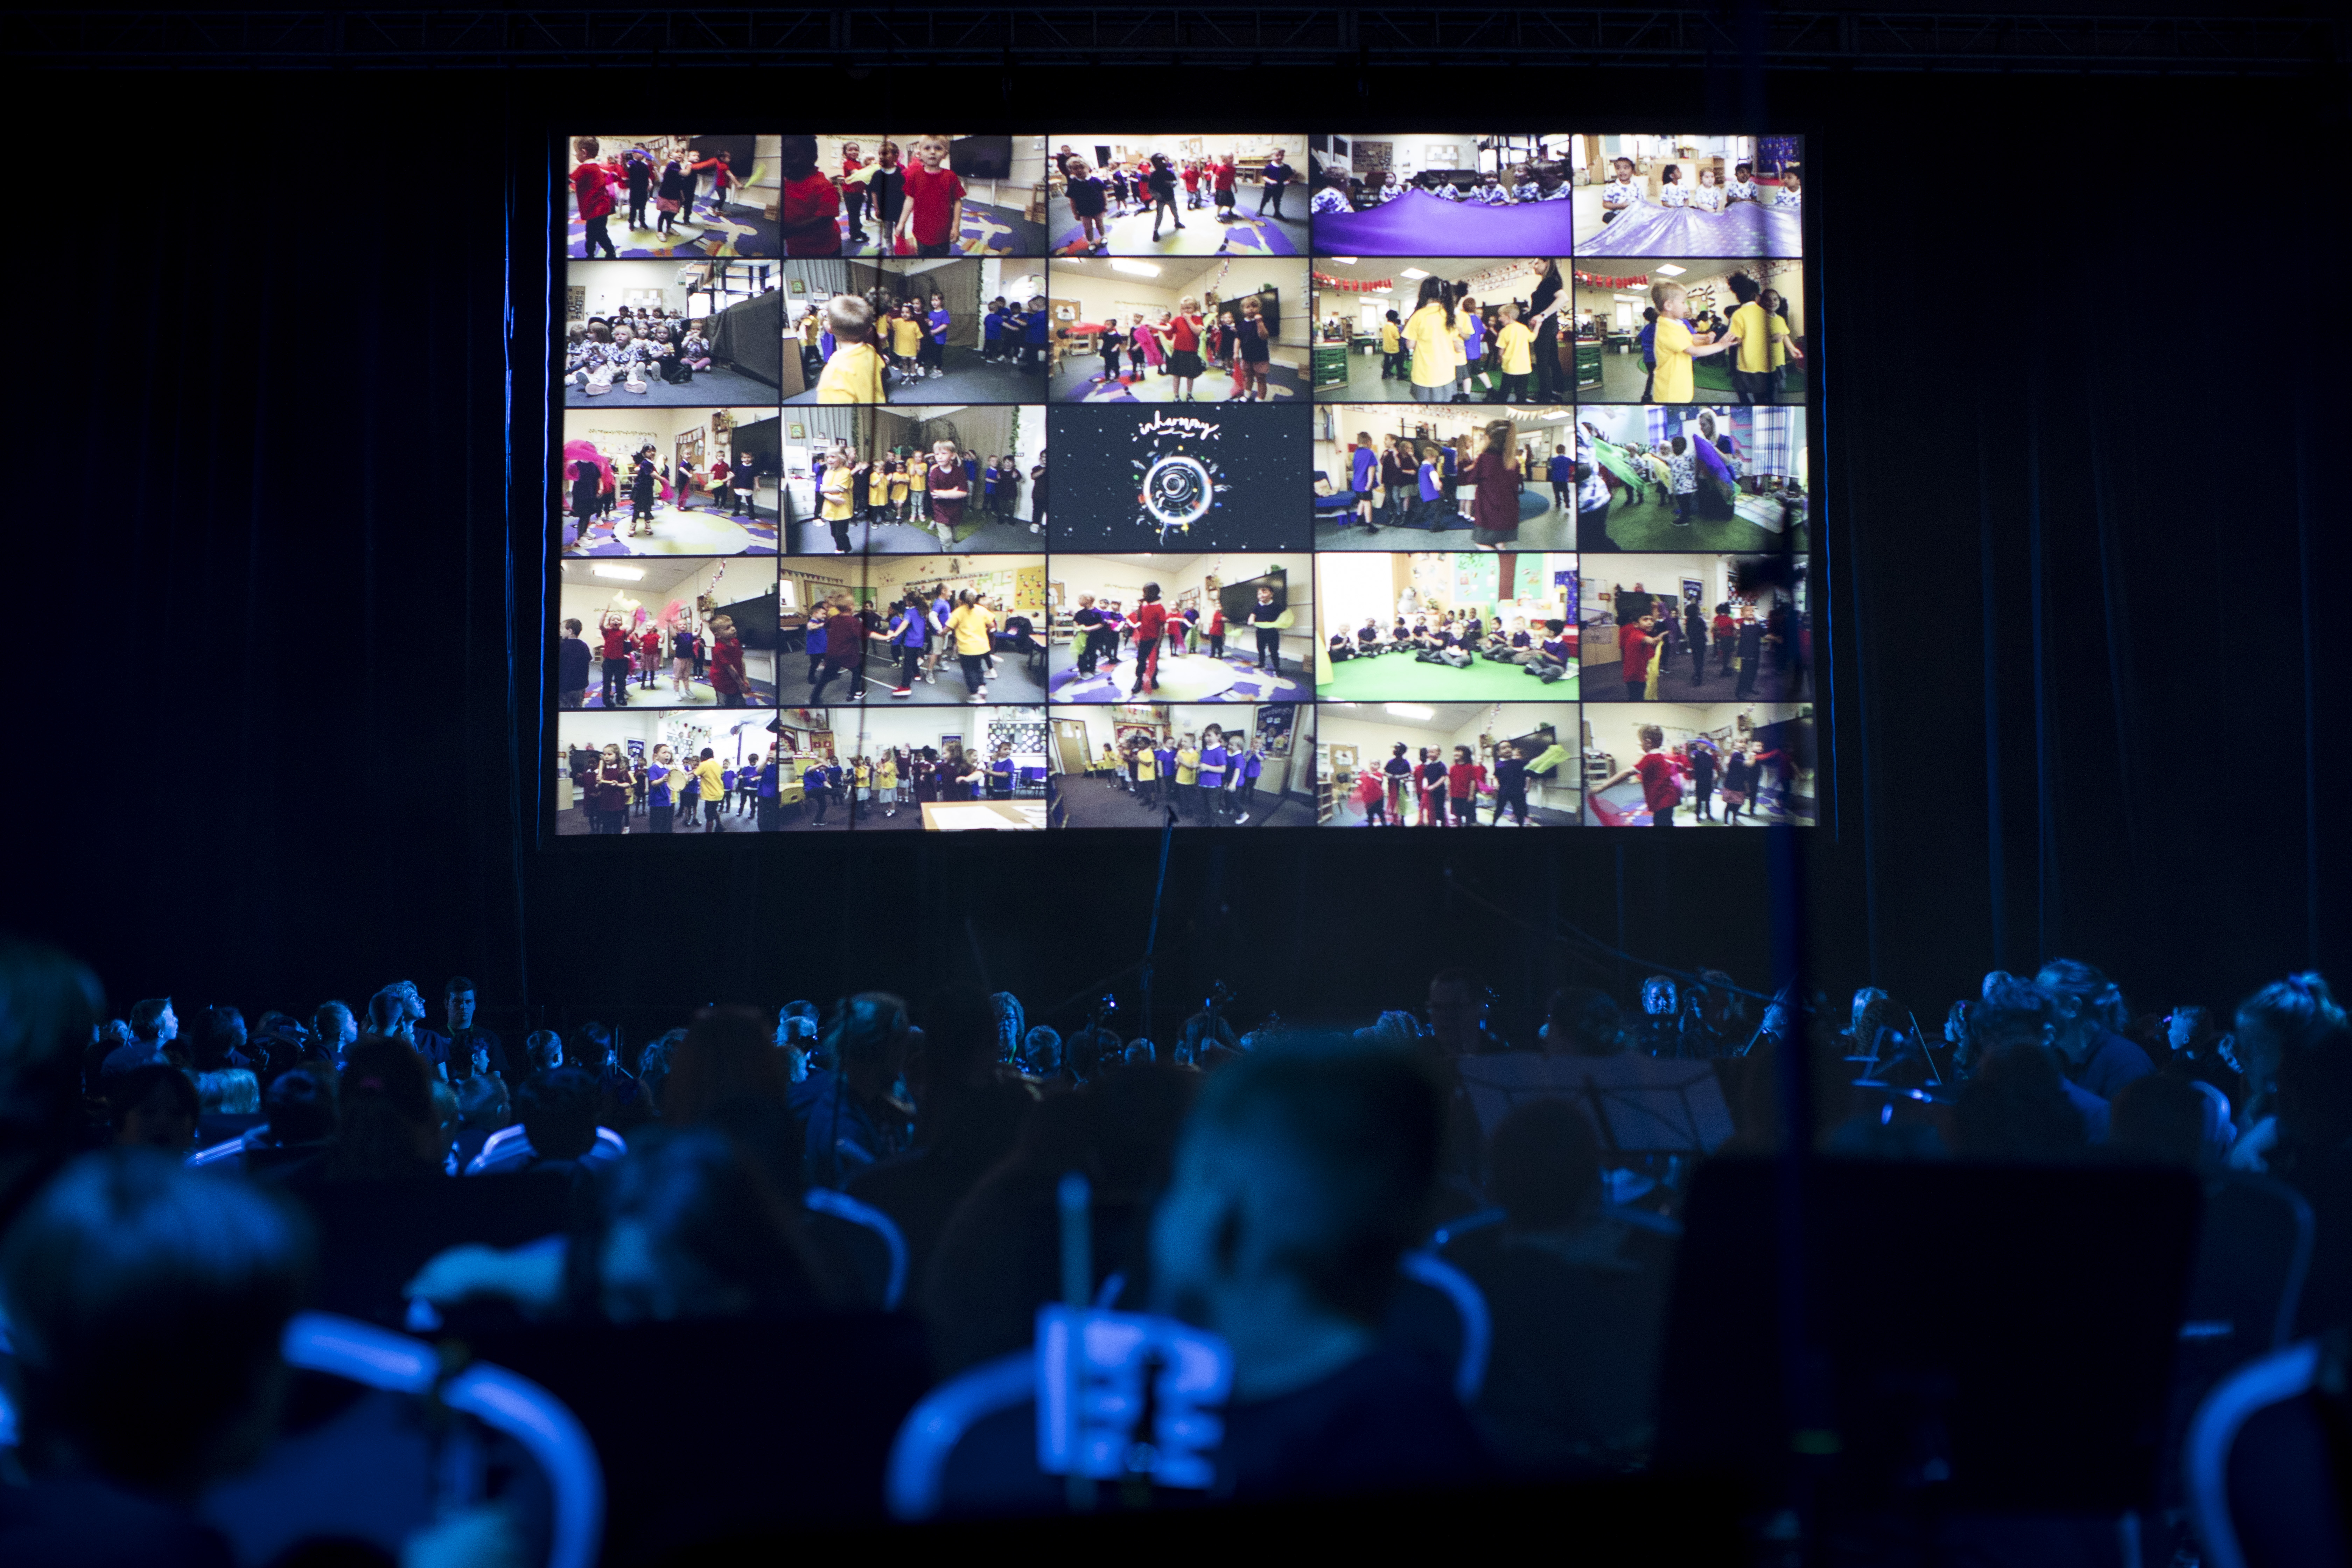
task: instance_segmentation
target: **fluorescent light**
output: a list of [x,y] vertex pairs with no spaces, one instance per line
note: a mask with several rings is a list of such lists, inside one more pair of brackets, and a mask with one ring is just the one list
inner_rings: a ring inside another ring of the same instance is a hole
[[1686,269],[1670,263],[1662,263],[1650,269],[1659,275],[1666,277],[1676,277],[1684,274]]
[[1402,270],[1399,274],[1401,278],[1408,279],[1423,279],[1432,275],[1422,269],[1410,268]]
[[1162,269],[1155,264],[1123,258],[1110,260],[1109,266],[1112,270],[1142,277],[1157,277]]
[[1334,257],[1327,258],[1336,265],[1346,267],[1356,265],[1360,258],[1354,258]]
[[1571,414],[1567,411],[1558,411],[1543,416],[1544,420],[1549,422],[1563,420],[1571,417]]
[[1369,294],[1385,295],[1390,294],[1394,290],[1387,287],[1381,287],[1362,291]]
[[612,564],[597,563],[592,567],[592,574],[600,577],[622,581],[634,582],[642,580],[646,574],[644,569]]
[[1431,721],[1436,714],[1433,708],[1417,704],[1391,702],[1383,705],[1384,711],[1393,716],[1418,721]]

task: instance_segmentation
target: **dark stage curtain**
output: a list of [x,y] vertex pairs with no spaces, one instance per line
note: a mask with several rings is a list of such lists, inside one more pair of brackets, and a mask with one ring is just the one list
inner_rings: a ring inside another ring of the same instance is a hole
[[[163,75],[76,76],[127,146],[167,145],[202,103],[214,146],[376,147],[387,126],[426,125],[456,158],[268,171],[251,203],[202,187],[110,191],[156,221],[12,258],[14,295],[32,321],[72,324],[9,378],[25,445],[18,567],[63,592],[23,605],[15,924],[85,952],[116,994],[287,1005],[467,972],[490,1004],[674,1016],[692,1000],[1011,985],[1041,1005],[1140,956],[1157,866],[1152,835],[938,843],[910,833],[643,845],[636,837],[538,846],[548,763],[545,361],[550,140],[608,84],[570,73]],[[1837,652],[1820,682],[1824,827],[1808,839],[1810,952],[1824,985],[1877,980],[1926,1005],[2056,951],[2105,963],[2140,1002],[2227,1001],[2286,968],[2344,958],[2346,900],[2323,896],[2343,850],[2345,667],[2330,583],[2345,581],[2334,204],[2249,172],[2246,148],[2319,144],[2313,95],[2294,84],[1822,75],[1770,81],[1775,121],[1816,137],[1807,188],[1822,226],[1807,286],[1830,426],[1815,459],[1825,547],[1812,589]],[[1382,842],[1315,833],[1179,836],[1169,872],[1160,1006],[1224,975],[1254,1008],[1299,1015],[1419,1005],[1430,968],[1479,964],[1515,1010],[1557,982],[1638,980],[1453,900],[1457,887],[1669,961],[1767,977],[1772,927],[1761,835],[1566,833],[1506,852],[1433,832]],[[1599,79],[1582,100],[1596,125],[1705,118],[1714,80]],[[772,91],[764,75],[619,70],[647,124]],[[1428,915],[1403,962],[1341,963],[1331,912],[1406,901]],[[989,74],[903,89],[976,126],[1052,99],[1049,83]],[[1372,100],[1486,102],[1492,79],[1433,68],[1407,82],[1372,73]],[[805,913],[817,887],[905,913],[904,943]],[[1309,126],[1360,114],[1354,82],[1308,77],[1286,111]],[[628,930],[687,897],[688,934],[652,963],[628,961]],[[2251,219],[2263,254],[2199,239]],[[1102,919],[1069,920],[1065,898],[1105,894]]]
[[719,313],[711,320],[711,340],[715,354],[771,386],[782,385],[782,294],[772,290],[738,303]]

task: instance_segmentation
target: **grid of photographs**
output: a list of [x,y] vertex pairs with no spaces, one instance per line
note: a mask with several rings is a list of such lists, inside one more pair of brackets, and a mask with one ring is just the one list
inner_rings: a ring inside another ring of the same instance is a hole
[[1815,819],[1803,146],[1796,137],[1521,132],[887,134],[564,134],[550,496],[559,721],[548,771],[556,834],[1811,825]]

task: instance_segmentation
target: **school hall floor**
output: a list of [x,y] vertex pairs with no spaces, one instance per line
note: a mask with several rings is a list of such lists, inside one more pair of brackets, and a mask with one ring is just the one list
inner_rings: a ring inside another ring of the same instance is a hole
[[1289,193],[1284,216],[1259,216],[1255,210],[1255,191],[1239,198],[1232,218],[1220,221],[1214,204],[1204,196],[1201,207],[1189,209],[1179,197],[1176,214],[1185,224],[1180,231],[1162,214],[1158,239],[1152,239],[1153,226],[1150,211],[1132,211],[1123,217],[1106,216],[1101,225],[1106,243],[1097,253],[1082,249],[1080,222],[1071,215],[1066,197],[1053,197],[1051,211],[1055,226],[1050,247],[1055,255],[1162,256],[1237,255],[1293,257],[1307,254],[1307,194],[1302,190]]
[[[625,201],[606,219],[606,232],[618,259],[714,257],[778,258],[777,223],[765,217],[761,208],[730,204],[722,208],[708,193],[698,193],[690,214],[681,213],[667,236],[656,227],[658,214],[648,203],[645,227],[631,228]],[[587,258],[586,230],[574,204],[567,225],[566,257],[576,259]]]
[[625,500],[618,504],[612,517],[593,519],[584,533],[563,547],[566,556],[623,557],[627,556],[777,554],[777,526],[774,519],[754,516],[730,517],[724,509],[698,502],[682,510],[661,502],[648,520],[652,533],[631,536],[633,513]]
[[[574,805],[561,805],[555,816],[555,834],[560,837],[591,837],[587,815]],[[721,819],[720,834],[749,833],[756,831],[756,816],[751,814],[737,815],[740,793],[731,792]],[[652,834],[649,811],[633,807],[626,823],[629,836],[645,837]],[[692,827],[688,828],[684,807],[674,807],[674,833],[682,836],[689,832],[698,836],[706,834],[698,804]]]
[[[1103,362],[1098,354],[1066,356],[1053,373],[1050,396],[1054,402],[1110,403],[1161,403],[1176,401],[1173,378],[1152,371],[1139,376],[1126,369],[1118,379],[1099,381]],[[1294,366],[1271,364],[1266,380],[1267,402],[1308,401],[1307,377]],[[1210,403],[1239,401],[1230,370],[1212,367],[1194,379],[1192,402]]]
[[[1678,648],[1668,669],[1659,675],[1657,700],[1681,703],[1762,702],[1774,703],[1811,700],[1811,683],[1803,670],[1776,671],[1768,665],[1758,676],[1752,690],[1743,696],[1738,690],[1738,672],[1721,668],[1721,656],[1709,647],[1705,679],[1696,685],[1690,684],[1691,664]],[[1585,638],[1583,700],[1589,704],[1646,700],[1628,697],[1622,675],[1622,664],[1617,643],[1618,626],[1590,628],[1601,634]]]
[[[1159,805],[1147,805],[1121,784],[1082,774],[1059,774],[1050,780],[1065,826],[1072,828],[1113,828],[1158,830],[1166,819]],[[1262,790],[1255,798],[1244,822],[1228,819],[1215,826],[1180,813],[1175,825],[1180,830],[1208,827],[1308,827],[1314,826],[1313,805],[1294,796],[1274,797]]]
[[[1314,400],[1329,403],[1407,403],[1414,401],[1409,374],[1391,378],[1381,374],[1382,356],[1376,353],[1351,353],[1349,357],[1349,380],[1344,384],[1314,388]],[[1495,377],[1482,374],[1482,377],[1453,390],[1463,391],[1470,404],[1483,403]],[[1453,392],[1448,390],[1445,401],[1452,402]],[[1566,402],[1543,406],[1566,406]]]
[[616,383],[607,393],[592,395],[581,385],[566,384],[564,407],[571,408],[647,406],[728,406],[747,407],[774,405],[778,388],[740,371],[715,363],[711,369],[694,373],[689,381],[673,385],[648,371],[645,392],[635,393]]
[[[970,700],[960,658],[950,650],[941,654],[933,681],[918,679],[908,698],[891,697],[898,677],[898,660],[887,656],[885,644],[871,642],[865,663],[866,702],[877,707],[961,705]],[[1045,700],[1045,686],[1029,656],[1006,648],[997,651],[997,672],[985,679],[988,704],[1039,704]],[[780,681],[785,708],[816,706],[808,700],[814,681],[804,650],[782,653]],[[827,704],[850,704],[851,677],[845,671],[835,674],[825,686]]]
[[[894,372],[886,374],[885,398],[889,403],[953,405],[1043,403],[1046,384],[1045,366],[1026,367],[1011,362],[991,363],[976,349],[950,346],[942,353],[941,376],[906,380]],[[818,402],[817,380],[812,376],[804,392],[784,400],[787,405],[811,405]]]
[[[940,542],[929,528],[911,523],[852,521],[849,526],[850,554],[934,554],[941,552]],[[1030,523],[1017,520],[1008,521],[988,517],[975,522],[967,509],[964,523],[958,529],[951,551],[957,553],[1002,552],[1034,552],[1043,549],[1041,533],[1032,531]],[[803,521],[793,524],[792,552],[797,555],[838,555],[830,523],[822,521]]]
[[1331,679],[1315,687],[1318,700],[1356,701],[1574,701],[1579,700],[1579,671],[1572,664],[1567,674],[1549,683],[1527,672],[1527,666],[1476,658],[1465,668],[1421,661],[1412,654],[1396,652],[1345,660],[1333,664]]
[[[1580,387],[1575,395],[1580,403],[1641,404],[1643,386],[1648,375],[1638,354],[1605,351],[1601,356],[1602,375],[1599,385]],[[1728,365],[1733,351],[1694,362],[1695,402],[1717,405],[1738,401]],[[1781,405],[1801,405],[1806,400],[1806,373],[1801,366],[1792,362],[1787,368],[1786,384],[1773,401]]]
[[[1434,550],[1466,552],[1479,548],[1469,539],[1472,524],[1468,515],[1457,513],[1459,523],[1436,531],[1418,527],[1378,526],[1368,529],[1355,521],[1318,521],[1313,533],[1316,551],[1425,552]],[[1520,520],[1516,539],[1499,546],[1505,551],[1573,552],[1577,548],[1574,513],[1552,506],[1549,484],[1539,480],[1528,486],[1519,496]]]
[[[1580,826],[1580,809],[1574,789],[1560,792],[1570,797],[1564,806],[1534,805],[1531,797],[1527,821],[1533,826],[1565,827]],[[1362,809],[1350,794],[1335,801],[1333,818],[1323,827],[1362,827],[1368,825]],[[1476,826],[1483,827],[1491,826],[1516,826],[1517,819],[1507,810],[1499,819],[1495,815],[1494,796],[1479,796]],[[1402,805],[1405,826],[1419,826],[1417,798],[1409,791]],[[1383,821],[1381,826],[1393,826],[1395,823]]]
[[[1219,660],[1202,651],[1172,657],[1162,650],[1156,670],[1157,692],[1148,700],[1162,703],[1305,701],[1312,700],[1312,668],[1306,657],[1310,646],[1303,637],[1286,636],[1280,672],[1257,669],[1253,637],[1246,651],[1235,651],[1234,638],[1228,635],[1226,658]],[[1129,701],[1137,673],[1131,647],[1123,646],[1118,666],[1101,665],[1093,676],[1079,674],[1075,648],[1065,643],[1052,648],[1051,695],[1056,703],[1121,703]]]

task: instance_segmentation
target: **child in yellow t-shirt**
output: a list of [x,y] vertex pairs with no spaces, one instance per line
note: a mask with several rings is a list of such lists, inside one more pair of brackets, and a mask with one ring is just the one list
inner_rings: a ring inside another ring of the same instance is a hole
[[848,554],[850,546],[850,523],[853,517],[852,500],[854,481],[849,455],[837,449],[826,458],[826,468],[820,484],[821,517],[830,527],[837,554]]
[[1734,383],[1742,404],[1773,404],[1779,378],[1775,375],[1776,352],[1786,333],[1786,324],[1760,302],[1761,287],[1746,273],[1734,273],[1728,283],[1738,302],[1727,328],[1728,339],[1738,346],[1734,363]]
[[1685,289],[1676,283],[1662,282],[1652,286],[1651,296],[1658,314],[1654,337],[1654,370],[1650,398],[1656,403],[1688,403],[1695,399],[1694,359],[1725,353],[1735,345],[1730,339],[1700,345],[1685,324],[1690,311]]
[[1528,385],[1532,374],[1534,332],[1519,321],[1518,306],[1507,302],[1498,309],[1502,323],[1496,335],[1503,386],[1502,402],[1528,402]]
[[881,354],[874,344],[875,328],[872,308],[863,300],[845,294],[835,296],[827,305],[827,325],[835,339],[835,348],[817,383],[818,404],[880,404],[886,401]]
[[1134,776],[1137,795],[1141,805],[1147,808],[1156,805],[1158,795],[1157,774],[1157,761],[1153,751],[1149,744],[1136,748]]
[[922,324],[917,321],[911,305],[901,305],[889,323],[894,366],[903,377],[913,378],[921,375],[916,363],[923,337]]
[[1405,373],[1400,358],[1402,346],[1398,313],[1393,310],[1387,311],[1379,330],[1380,347],[1382,357],[1382,380],[1400,378]]
[[908,521],[909,505],[908,469],[911,459],[894,457],[887,479],[887,500],[890,515],[901,523]]

